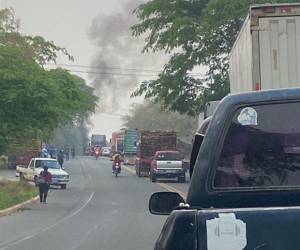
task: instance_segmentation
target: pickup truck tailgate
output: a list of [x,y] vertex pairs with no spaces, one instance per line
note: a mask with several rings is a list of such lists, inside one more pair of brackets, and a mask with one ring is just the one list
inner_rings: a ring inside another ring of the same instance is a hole
[[293,250],[300,249],[300,208],[296,207],[289,208],[266,208],[213,210],[203,210],[198,212],[198,249],[201,250],[284,250]]
[[182,167],[182,161],[169,161],[165,160],[167,161],[157,161],[157,169],[181,169]]

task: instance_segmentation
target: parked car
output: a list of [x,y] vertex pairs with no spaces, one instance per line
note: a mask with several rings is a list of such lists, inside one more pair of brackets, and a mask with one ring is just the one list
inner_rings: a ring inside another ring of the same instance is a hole
[[152,182],[156,182],[157,178],[178,178],[179,183],[180,182],[185,182],[186,178],[186,174],[185,176],[186,170],[185,165],[183,161],[183,155],[178,151],[157,151],[154,156],[152,161],[151,162],[150,175],[150,179]]
[[27,167],[21,166],[17,166],[16,172],[16,176],[20,178],[20,180],[24,180],[36,182],[37,178],[41,171],[43,171],[43,167],[46,166],[48,167],[48,171],[52,174],[52,180],[51,185],[58,186],[59,186],[63,189],[66,189],[66,187],[69,181],[70,180],[69,175],[64,169],[62,169],[56,159],[46,158],[32,158],[30,162]]
[[108,147],[103,147],[102,150],[102,156],[109,157],[111,153],[111,149]]

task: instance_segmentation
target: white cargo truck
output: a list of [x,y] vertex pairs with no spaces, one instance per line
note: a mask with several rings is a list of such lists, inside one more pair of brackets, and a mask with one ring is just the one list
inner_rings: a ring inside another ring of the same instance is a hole
[[241,29],[230,54],[229,61],[230,93],[236,93],[259,90],[282,88],[287,88],[300,86],[300,3],[292,4],[268,4],[251,6],[250,11]]

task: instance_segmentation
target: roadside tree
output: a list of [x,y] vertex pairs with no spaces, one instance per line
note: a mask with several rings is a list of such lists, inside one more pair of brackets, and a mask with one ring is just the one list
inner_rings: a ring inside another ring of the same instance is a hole
[[[196,115],[203,110],[205,102],[219,99],[226,95],[229,91],[228,68],[228,56],[240,28],[249,8],[250,4],[265,3],[271,2],[266,0],[152,0],[139,6],[134,12],[140,22],[132,27],[132,32],[134,36],[146,35],[145,44],[143,52],[148,52],[165,51],[165,53],[171,54],[170,59],[161,72],[156,80],[146,81],[141,84],[132,95],[135,96],[145,95],[146,98],[162,103],[162,107],[168,110],[173,110],[191,115]],[[205,68],[206,72],[204,75],[194,75],[193,71],[198,71]],[[290,2],[294,2],[294,0],[273,0],[272,3]]]

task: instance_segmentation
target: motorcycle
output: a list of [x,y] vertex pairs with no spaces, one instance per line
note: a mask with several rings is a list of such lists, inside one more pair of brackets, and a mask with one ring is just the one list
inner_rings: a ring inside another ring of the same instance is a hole
[[95,155],[96,161],[98,159],[100,155],[100,151],[98,150],[95,151]]
[[121,171],[121,167],[120,162],[119,164],[118,162],[114,164],[113,167],[113,172],[116,178],[118,175]]

